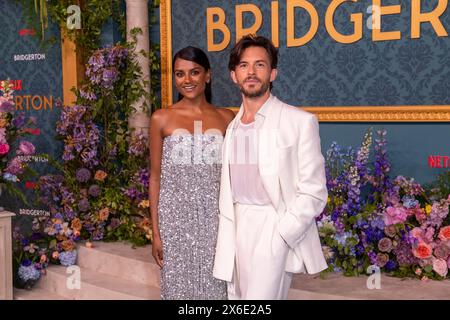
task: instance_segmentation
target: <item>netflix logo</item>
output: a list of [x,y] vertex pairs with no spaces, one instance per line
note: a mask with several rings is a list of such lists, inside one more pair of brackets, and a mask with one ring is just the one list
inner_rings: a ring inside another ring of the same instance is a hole
[[450,156],[430,155],[428,158],[428,164],[430,168],[450,168]]
[[34,29],[20,29],[19,32],[19,34],[21,37],[26,36],[35,36],[36,34],[36,30]]
[[36,182],[26,181],[25,184],[25,188],[28,189],[35,189],[37,188],[37,184]]
[[37,135],[35,136],[41,135],[41,131],[40,128],[25,128],[24,127],[23,132],[27,133],[31,135]]
[[[5,80],[5,81],[10,83],[8,84],[12,84],[12,90],[16,91],[20,91],[23,90],[23,81],[21,80]],[[0,84],[0,90],[3,90],[2,86]],[[1,80],[0,82],[1,84]]]

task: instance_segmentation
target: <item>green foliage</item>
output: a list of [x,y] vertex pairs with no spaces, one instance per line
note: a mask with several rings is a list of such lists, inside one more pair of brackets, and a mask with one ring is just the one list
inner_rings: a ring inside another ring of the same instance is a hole
[[429,184],[424,187],[429,191],[429,196],[433,198],[440,199],[448,197],[450,194],[450,170],[448,170],[444,172],[437,176],[436,180]]

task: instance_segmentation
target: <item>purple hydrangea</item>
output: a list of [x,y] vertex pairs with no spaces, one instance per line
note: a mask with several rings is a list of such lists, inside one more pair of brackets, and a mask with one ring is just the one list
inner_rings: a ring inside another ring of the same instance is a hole
[[70,266],[75,264],[76,263],[77,255],[77,251],[75,250],[71,250],[73,251],[64,251],[59,254],[59,259],[61,264],[65,266]]
[[408,266],[416,264],[418,261],[416,257],[414,257],[414,256],[411,249],[411,245],[406,241],[401,241],[394,250],[394,253],[400,266]]
[[21,265],[18,270],[18,276],[24,281],[30,281],[28,280],[36,281],[40,278],[41,274],[39,270],[36,269],[34,265],[31,264],[31,261],[29,265]]

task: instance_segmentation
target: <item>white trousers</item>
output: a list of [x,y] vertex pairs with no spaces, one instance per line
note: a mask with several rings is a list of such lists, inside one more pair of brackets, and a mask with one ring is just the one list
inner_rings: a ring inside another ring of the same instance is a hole
[[279,218],[278,214],[274,208],[270,205],[261,206],[257,205],[237,204],[235,206],[236,228],[236,255],[234,272],[232,282],[228,282],[228,298],[231,300],[278,300],[287,299],[288,291],[290,287],[292,278],[292,274],[285,271],[286,261],[289,248],[277,230],[277,226]]

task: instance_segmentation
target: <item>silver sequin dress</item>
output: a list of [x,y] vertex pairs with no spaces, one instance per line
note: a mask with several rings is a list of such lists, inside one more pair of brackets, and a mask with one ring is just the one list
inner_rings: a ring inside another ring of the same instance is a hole
[[159,224],[163,250],[163,267],[161,273],[161,298],[173,300],[181,299],[186,300],[226,299],[226,283],[214,278],[212,274],[217,234],[219,214],[218,203],[220,183],[222,136],[210,134],[184,134],[165,137],[163,143],[159,204],[158,208]]

